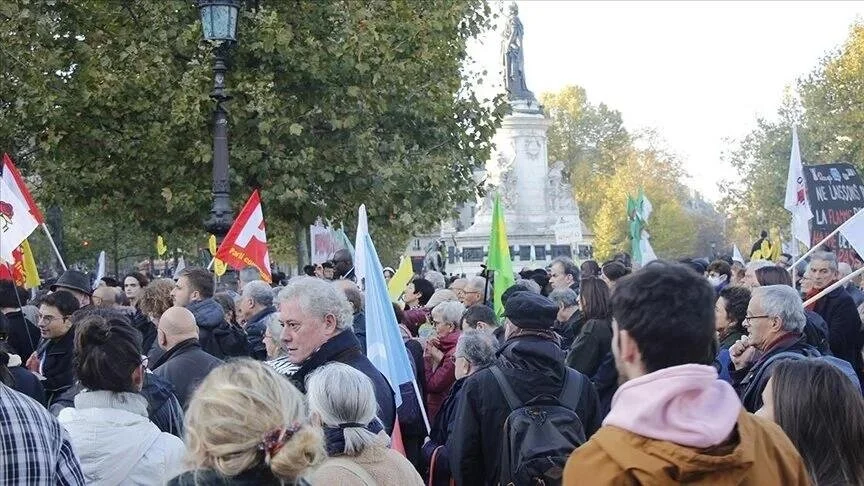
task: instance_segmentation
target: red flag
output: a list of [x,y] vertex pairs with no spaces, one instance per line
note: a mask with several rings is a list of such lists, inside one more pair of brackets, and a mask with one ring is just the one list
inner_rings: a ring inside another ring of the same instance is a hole
[[271,282],[270,264],[263,213],[259,193],[255,190],[241,211],[216,253],[215,257],[238,270],[248,266],[253,266],[257,268],[263,280]]
[[397,415],[395,422],[391,438],[391,448],[406,457],[406,454],[402,437],[399,421]]
[[0,264],[0,280],[9,280],[14,281],[15,285],[23,287],[26,283],[26,275],[24,267],[23,249],[20,246],[12,251],[13,260],[12,263],[6,264]]
[[16,195],[20,199],[26,203],[30,212],[36,220],[39,225],[44,224],[44,217],[31,195],[22,177],[8,154],[4,152],[3,157],[3,177],[7,185]]

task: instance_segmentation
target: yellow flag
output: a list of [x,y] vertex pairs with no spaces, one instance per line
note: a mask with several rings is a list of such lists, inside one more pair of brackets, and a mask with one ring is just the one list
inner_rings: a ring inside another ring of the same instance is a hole
[[410,282],[413,275],[413,267],[410,257],[404,256],[401,259],[400,264],[395,274],[391,278],[388,284],[388,293],[392,301],[396,301],[404,291],[406,285]]
[[218,276],[222,276],[226,272],[227,268],[227,264],[215,257],[217,250],[217,246],[216,239],[215,235],[211,234],[208,241],[209,250],[213,256],[214,260],[214,266],[213,264],[214,273]]
[[161,257],[162,256],[166,253],[168,249],[164,242],[164,240],[162,236],[161,235],[157,235],[156,245],[156,249],[157,255]]
[[41,282],[38,271],[32,251],[28,241],[26,239],[21,245],[23,256],[23,266],[25,274],[25,281],[24,286],[27,288],[37,288],[40,286]]

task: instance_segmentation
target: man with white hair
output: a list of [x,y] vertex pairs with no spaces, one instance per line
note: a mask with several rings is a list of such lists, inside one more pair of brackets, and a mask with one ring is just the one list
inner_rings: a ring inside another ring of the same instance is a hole
[[437,290],[446,288],[446,280],[443,274],[437,271],[432,270],[425,273],[424,278],[433,284],[434,288]]
[[743,325],[749,333],[730,347],[730,361],[729,369],[733,384],[741,399],[746,410],[752,413],[762,407],[762,393],[771,375],[771,368],[774,362],[771,358],[780,353],[795,353],[805,356],[819,356],[819,351],[807,344],[803,333],[806,322],[803,305],[798,294],[792,287],[784,285],[774,285],[753,288]]
[[744,278],[741,283],[743,287],[754,288],[759,287],[759,283],[755,273],[758,269],[775,265],[771,262],[766,260],[751,260],[745,267],[745,273]]
[[[840,286],[807,307],[821,316],[828,325],[828,333],[830,348],[833,355],[850,363],[855,370],[860,380],[864,379],[862,372],[862,358],[861,354],[864,337],[861,330],[862,323],[852,298],[844,287]],[[812,282],[812,287],[805,297],[806,300],[817,294],[838,280],[839,276],[837,259],[834,253],[817,251],[811,257],[806,274]]]
[[[392,431],[395,418],[395,404],[393,392],[386,379],[362,353],[360,343],[352,331],[353,310],[344,293],[331,282],[312,277],[294,277],[279,294],[278,301],[280,318],[284,326],[280,339],[288,361],[300,367],[290,378],[300,391],[305,393],[305,382],[308,375],[325,364],[334,361],[346,364],[364,373],[373,383],[378,404],[378,415],[389,435]],[[382,352],[371,348],[370,352]]]
[[254,280],[245,284],[236,306],[239,321],[245,321],[245,328],[251,358],[263,361],[267,359],[267,354],[263,339],[266,329],[266,321],[269,315],[277,311],[273,305],[273,292],[269,284],[261,280]]
[[476,304],[484,304],[484,297],[488,298],[491,293],[486,291],[486,278],[478,276],[467,277],[465,285],[458,297],[460,301],[466,308]]

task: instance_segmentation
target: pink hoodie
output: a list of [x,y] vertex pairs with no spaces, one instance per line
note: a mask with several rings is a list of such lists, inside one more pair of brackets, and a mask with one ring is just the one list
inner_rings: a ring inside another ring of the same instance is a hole
[[742,405],[736,393],[727,382],[720,380],[714,366],[688,364],[663,369],[629,381],[622,385],[613,397],[610,412],[602,424],[621,428],[641,436],[696,448],[705,448],[718,445],[728,438],[737,421]]

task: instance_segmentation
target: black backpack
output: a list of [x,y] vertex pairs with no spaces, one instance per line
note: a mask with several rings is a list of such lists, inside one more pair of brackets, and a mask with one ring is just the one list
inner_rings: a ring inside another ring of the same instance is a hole
[[578,403],[581,393],[581,382],[572,370],[566,369],[565,381],[560,397],[542,395],[522,403],[509,385],[505,376],[498,366],[493,365],[490,369],[505,397],[511,411],[504,424],[499,484],[505,486],[541,485],[550,486],[561,484],[564,466],[572,451],[586,441],[584,428],[579,416],[571,409]]

